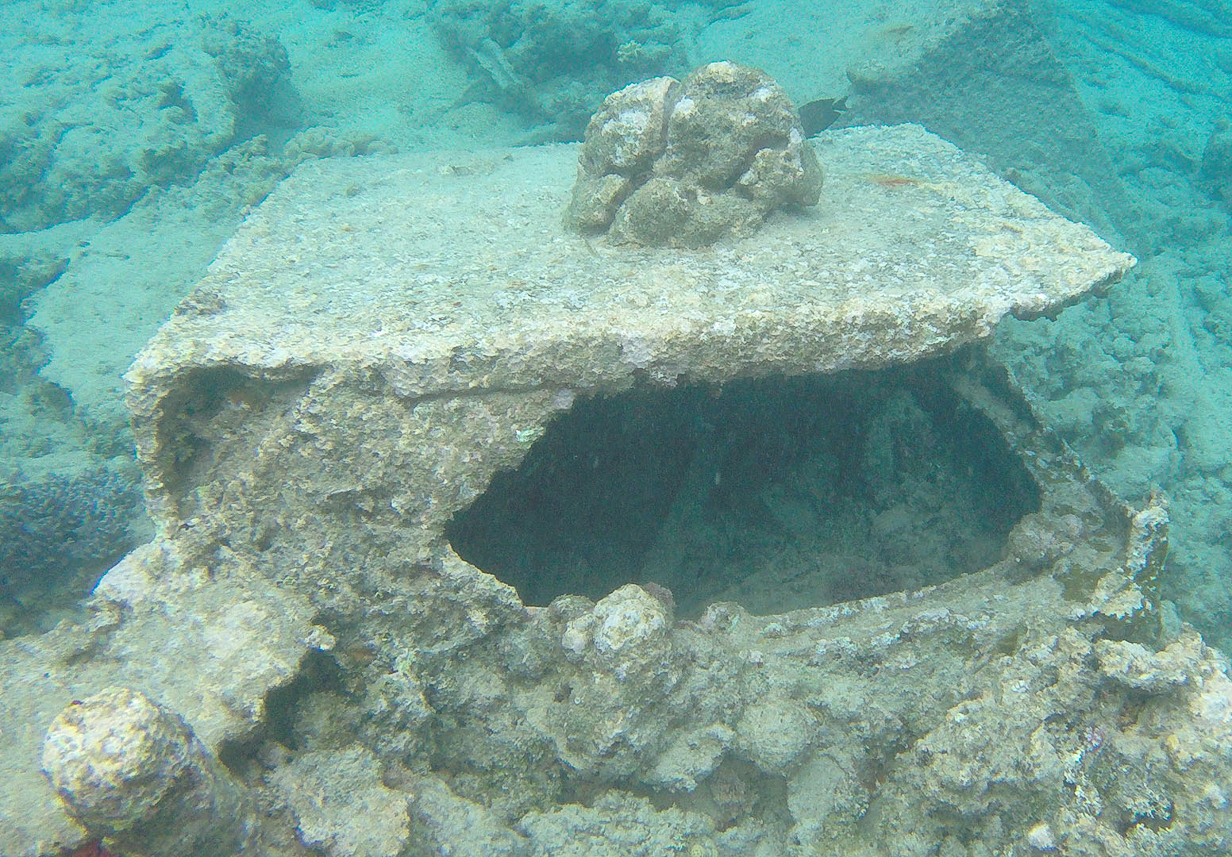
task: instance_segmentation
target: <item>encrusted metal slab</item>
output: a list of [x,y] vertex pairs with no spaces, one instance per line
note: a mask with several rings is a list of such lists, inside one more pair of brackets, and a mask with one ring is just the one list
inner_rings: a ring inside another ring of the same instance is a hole
[[[820,206],[777,216],[752,238],[699,251],[639,250],[590,241],[566,231],[560,222],[575,170],[576,146],[553,146],[457,156],[430,154],[306,163],[258,208],[220,254],[201,286],[139,356],[129,376],[139,450],[153,482],[156,516],[182,480],[185,452],[168,448],[186,436],[167,424],[188,408],[198,415],[221,384],[238,404],[255,405],[266,396],[237,394],[245,379],[266,381],[353,371],[407,401],[516,392],[520,406],[547,397],[518,416],[514,442],[529,444],[543,419],[581,393],[624,389],[640,376],[661,384],[879,367],[911,361],[988,336],[1000,317],[1046,314],[1118,279],[1135,261],[993,175],[972,158],[917,126],[845,129],[816,141],[827,179]],[[485,480],[465,466],[450,475],[481,491]],[[435,496],[430,503],[449,514],[459,502]],[[202,372],[233,373],[199,388]]]

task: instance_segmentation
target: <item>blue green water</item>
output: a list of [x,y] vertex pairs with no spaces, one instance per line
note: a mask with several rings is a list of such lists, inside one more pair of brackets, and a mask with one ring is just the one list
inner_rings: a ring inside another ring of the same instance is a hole
[[[841,123],[913,121],[986,158],[997,172],[1141,259],[1136,275],[1107,299],[1075,310],[1055,324],[1006,325],[1002,354],[1039,393],[1064,436],[1127,497],[1163,490],[1176,506],[1170,581],[1181,610],[1217,641],[1232,630],[1232,523],[1228,505],[1232,311],[1228,296],[1227,209],[1232,192],[1232,136],[1224,127],[1232,60],[1223,5],[1215,3],[1027,3],[1007,17],[933,45],[932,21],[947,14],[947,4],[604,3],[528,4],[319,3],[255,5],[12,3],[2,43],[9,70],[0,134],[0,322],[4,323],[1,473],[8,486],[0,504],[1,550],[11,595],[24,577],[58,574],[77,589],[144,535],[123,532],[132,507],[115,486],[133,484],[119,377],[132,355],[185,292],[249,206],[300,160],[427,148],[473,148],[577,138],[602,95],[632,81],[722,57],[763,67],[798,101],[852,95]],[[882,85],[867,71],[922,49],[931,51],[920,70]],[[62,536],[71,542],[69,568],[52,569]],[[85,538],[79,522],[100,517],[109,521]]]
[[286,3],[7,0],[0,13],[0,324],[0,638],[39,633],[70,617],[106,568],[149,537],[120,378],[132,357],[184,296],[248,211],[299,163],[316,158],[363,158],[424,149],[479,149],[577,140],[604,95],[629,83],[723,58],[763,68],[799,103],[848,95],[842,125],[915,122],[985,160],[995,172],[1139,259],[1138,269],[1112,291],[1047,320],[1004,323],[992,350],[1026,388],[1042,413],[1096,474],[1131,503],[1166,495],[1173,520],[1164,594],[1213,646],[1232,645],[1232,130],[1232,7],[1224,0],[1093,0],[1014,2],[949,32],[945,26],[967,7],[947,0],[686,2],[603,0],[520,2],[320,0]]

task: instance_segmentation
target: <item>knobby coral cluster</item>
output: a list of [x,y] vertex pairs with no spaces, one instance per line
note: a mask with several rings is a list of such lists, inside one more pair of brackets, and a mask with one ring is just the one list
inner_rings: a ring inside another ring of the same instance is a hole
[[701,247],[728,235],[744,236],[757,230],[771,211],[787,206],[812,206],[818,203],[823,177],[817,158],[802,130],[799,117],[783,89],[764,72],[730,62],[715,62],[697,69],[682,82],[664,76],[628,86],[609,96],[588,124],[566,222],[573,229],[587,233],[606,232],[615,243]]

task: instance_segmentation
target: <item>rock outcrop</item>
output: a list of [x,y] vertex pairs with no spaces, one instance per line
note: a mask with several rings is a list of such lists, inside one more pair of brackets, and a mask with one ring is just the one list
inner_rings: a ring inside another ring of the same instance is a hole
[[681,83],[667,76],[628,86],[608,97],[588,125],[565,223],[584,233],[606,232],[613,242],[655,246],[702,247],[729,235],[746,236],[754,232],[771,212],[786,206],[816,206],[822,184],[822,170],[786,92],[764,72],[729,62],[715,62],[697,69]]

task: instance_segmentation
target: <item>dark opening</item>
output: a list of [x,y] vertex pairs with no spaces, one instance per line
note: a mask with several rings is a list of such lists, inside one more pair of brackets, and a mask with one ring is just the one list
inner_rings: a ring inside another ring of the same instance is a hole
[[1039,505],[1037,487],[990,421],[953,392],[936,364],[904,369],[736,382],[720,387],[696,385],[669,390],[649,389],[580,401],[550,425],[517,470],[498,474],[484,494],[452,520],[446,534],[460,557],[514,586],[527,604],[542,605],[567,592],[598,599],[626,582],[654,582],[672,589],[681,616],[694,615],[713,600],[735,600],[758,615],[822,605],[936,583],[995,563],[1012,524]]

